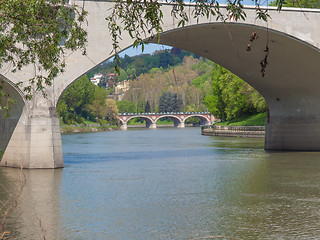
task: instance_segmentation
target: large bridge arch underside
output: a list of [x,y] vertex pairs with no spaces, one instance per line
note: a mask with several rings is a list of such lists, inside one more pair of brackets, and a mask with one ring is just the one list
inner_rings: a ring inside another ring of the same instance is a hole
[[[173,30],[162,34],[160,43],[184,49],[209,59],[221,65],[240,77],[260,92],[266,100],[269,106],[269,116],[267,120],[266,149],[281,150],[320,150],[320,53],[319,49],[294,37],[280,32],[257,26],[237,23],[209,23]],[[264,59],[266,54],[265,50],[267,43],[269,48],[268,61],[265,71],[266,76],[262,77],[260,61]],[[246,49],[252,32],[256,32],[259,38],[253,41],[250,52]]]
[[[7,115],[5,111],[0,111],[0,151],[4,152],[5,151],[7,146],[16,127],[21,115],[23,111],[23,108],[25,104],[24,102],[23,95],[14,85],[14,84],[4,77],[0,75],[0,85],[4,91],[4,92],[8,93],[9,97],[14,100],[15,100],[15,103],[10,105],[10,110]],[[4,103],[6,102],[5,98],[1,98],[3,104]],[[0,155],[0,160],[1,158],[1,153]]]
[[[228,69],[246,81],[261,93],[269,104],[270,112],[267,123],[265,148],[276,150],[320,150],[320,75],[319,71],[320,63],[320,33],[319,29],[320,17],[320,10],[312,9],[295,9],[283,8],[280,14],[275,8],[267,7],[271,18],[268,22],[270,30],[263,27],[267,25],[264,21],[256,20],[255,7],[245,7],[245,11],[248,16],[245,23],[219,23],[212,19],[201,18],[198,25],[195,19],[191,19],[186,28],[177,28],[178,21],[173,21],[171,14],[172,6],[163,2],[161,6],[164,14],[163,23],[164,32],[161,36],[160,43],[190,51],[212,60]],[[22,111],[22,98],[16,117],[13,121],[17,122],[18,115],[21,114],[15,130],[9,130],[7,136],[13,131],[10,141],[6,142],[8,137],[0,138],[0,147],[7,148],[0,164],[3,166],[20,167],[23,161],[23,168],[52,168],[63,167],[61,137],[59,127],[59,120],[56,114],[56,105],[61,94],[73,81],[106,59],[112,57],[112,39],[107,29],[106,17],[111,13],[110,8],[114,3],[110,1],[86,1],[84,5],[88,12],[87,25],[84,26],[88,32],[87,56],[83,56],[81,52],[66,53],[66,67],[65,72],[56,78],[53,85],[45,89],[48,98],[44,99],[41,94],[35,94],[31,101],[26,101]],[[27,83],[34,75],[34,68],[30,65],[22,70],[13,73],[5,66],[0,70],[0,74],[14,83],[23,82]],[[265,77],[261,76],[260,61],[264,59],[267,40],[269,48],[268,63]],[[134,43],[126,32],[119,43],[121,48],[126,49]],[[256,32],[259,38],[253,41],[250,52],[246,50],[252,32]],[[0,115],[0,130],[6,124]],[[74,0],[75,3],[82,6],[84,2],[80,0]],[[226,12],[225,6],[220,5],[221,11]],[[187,7],[192,11],[194,4]]]

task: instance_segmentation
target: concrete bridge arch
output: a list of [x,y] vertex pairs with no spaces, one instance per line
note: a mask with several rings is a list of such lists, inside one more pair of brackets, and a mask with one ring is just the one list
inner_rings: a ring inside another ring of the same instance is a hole
[[[6,148],[13,133],[23,112],[25,101],[23,94],[16,86],[15,88],[15,84],[8,79],[6,78],[2,75],[0,75],[0,85],[3,90],[7,93],[10,98],[15,100],[16,102],[10,106],[9,116],[5,116],[7,112],[1,111],[0,112],[0,151],[3,153]],[[0,97],[0,101],[4,104],[6,102],[5,97]]]
[[[245,7],[247,17],[246,22],[235,23],[231,20],[225,24],[211,19],[202,18],[198,23],[192,19],[185,28],[177,28],[177,23],[173,22],[170,14],[171,6],[163,3],[162,8],[164,15],[164,32],[161,37],[161,43],[193,52],[216,62],[233,72],[251,85],[261,93],[268,102],[270,110],[267,124],[265,149],[278,150],[320,150],[320,81],[319,65],[320,61],[320,33],[318,29],[320,21],[320,10],[308,9],[295,9],[285,8],[279,13],[275,8],[269,7],[270,18],[268,25],[264,22],[256,19],[254,7]],[[49,98],[43,99],[42,94],[36,94],[33,99],[25,104],[17,126],[21,125],[21,133],[13,133],[1,164],[7,162],[9,166],[20,166],[17,159],[24,162],[24,168],[50,168],[63,166],[61,142],[58,119],[55,113],[55,109],[59,98],[62,93],[71,83],[96,65],[111,57],[112,46],[105,19],[113,3],[101,1],[85,1],[86,9],[89,13],[87,26],[88,34],[87,56],[82,56],[80,52],[74,52],[66,58],[67,67],[65,73],[56,78],[53,86],[46,89]],[[14,83],[29,79],[33,76],[33,68],[25,68],[22,72],[12,73],[6,69],[1,69],[0,74]],[[40,146],[35,142],[26,147],[22,154],[20,150],[21,146],[21,134],[30,135],[33,140],[41,136],[45,139],[39,142],[46,145]],[[268,43],[269,48],[268,63],[265,77],[262,77],[260,62],[267,55],[264,51]],[[128,35],[124,35],[121,44],[122,50],[132,45],[132,40]],[[251,51],[246,51],[250,36],[254,31],[260,37],[251,44]],[[42,160],[45,152],[48,160]],[[41,126],[36,128],[31,131],[32,126]],[[80,5],[83,1],[74,1]],[[226,10],[221,6],[222,12]]]

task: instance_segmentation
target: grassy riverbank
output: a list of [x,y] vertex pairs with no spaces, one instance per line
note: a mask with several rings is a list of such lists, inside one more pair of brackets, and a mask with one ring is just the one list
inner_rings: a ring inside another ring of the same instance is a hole
[[217,123],[214,125],[229,126],[265,126],[266,121],[266,117],[267,113],[265,112],[266,113],[262,113],[251,115],[242,116],[234,119],[230,121],[223,122]]

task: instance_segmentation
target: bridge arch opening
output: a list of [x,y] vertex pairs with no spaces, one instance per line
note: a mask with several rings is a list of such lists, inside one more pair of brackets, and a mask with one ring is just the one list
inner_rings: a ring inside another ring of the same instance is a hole
[[[313,83],[318,87],[320,74],[315,68],[320,59],[320,50],[305,42],[294,37],[278,31],[248,24],[238,23],[208,23],[171,30],[166,32],[161,35],[160,43],[183,49],[195,53],[223,66],[258,90],[266,100],[270,108],[270,116],[287,114],[288,116],[296,114],[298,107],[300,110],[300,114],[309,110],[311,106],[306,107],[306,101],[311,100],[304,97],[305,101],[301,101],[302,95],[312,92],[315,96],[319,89],[314,89],[314,84],[306,85],[301,83],[301,79],[304,79],[309,73],[315,73],[315,76],[311,74],[306,81]],[[268,63],[265,69],[265,76],[262,76],[260,62],[266,57],[266,44],[269,48]],[[252,43],[251,51],[246,51],[250,36],[254,32],[260,37]],[[320,111],[317,107],[312,106],[313,110]],[[291,99],[296,104],[289,104]],[[304,57],[297,58],[297,54]]]
[[135,120],[135,119],[139,120],[139,119],[143,121],[140,123],[144,123],[145,122],[146,127],[149,128],[156,128],[156,127],[153,120],[149,117],[145,116],[137,115],[136,116],[132,116],[126,119],[123,119],[126,121],[121,120],[121,125],[124,126],[124,125],[127,126],[127,124],[131,121]]
[[168,118],[172,120],[173,122],[174,127],[180,127],[182,122],[180,118],[174,115],[164,115],[162,116],[158,118],[157,117],[156,124],[157,122],[157,121],[161,119],[165,119]]
[[[161,36],[160,43],[195,53],[219,64],[232,72],[247,82],[263,95],[269,106],[269,112],[266,131],[266,149],[281,150],[320,150],[320,110],[319,106],[320,98],[320,73],[319,69],[320,55],[319,49],[320,43],[320,36],[318,30],[319,12],[313,11],[286,10],[278,14],[275,9],[269,11],[273,18],[268,29],[257,25],[252,13],[254,9],[245,9],[250,13],[246,22],[252,24],[236,23],[225,23],[211,22],[207,19],[201,19],[200,24],[190,23],[188,27],[176,29],[170,18],[164,18],[164,32]],[[94,64],[100,63],[111,57],[112,44],[107,31],[101,31],[95,26],[106,26],[105,18],[107,13],[106,9],[110,8],[113,3],[109,2],[87,2],[88,12],[100,14],[88,14],[88,23],[93,23],[88,29],[89,40],[87,49],[88,57],[82,57],[80,53],[73,53],[66,58],[67,68],[63,75],[59,76],[48,96],[53,97],[41,106],[51,113],[52,103],[56,104],[62,92],[76,79],[92,68]],[[268,63],[265,68],[266,74],[262,78],[260,62],[266,57],[266,45],[268,45]],[[26,80],[25,73],[16,73],[13,77],[11,72],[5,77],[18,80]],[[246,50],[253,31],[260,37],[251,44],[251,51]],[[132,45],[132,39],[126,36],[120,46],[124,49]],[[29,120],[32,115],[25,113],[23,120]],[[63,149],[57,143],[52,149]],[[287,21],[297,17],[297,22]],[[289,22],[290,25],[283,25],[284,22]],[[34,101],[35,105],[42,102]],[[166,9],[165,16],[169,15]]]
[[128,118],[130,119],[126,122],[129,124],[130,124],[134,122],[135,122],[134,125],[138,124],[140,125],[145,124],[147,128],[149,128],[153,122],[151,118],[141,116],[138,116],[134,117]]
[[[22,114],[25,103],[24,96],[20,89],[16,88],[14,83],[7,79],[2,75],[0,73],[0,85],[3,91],[7,93],[10,98],[14,100],[14,103],[10,104],[10,109],[8,112],[8,116],[4,110],[0,111],[0,161],[2,156],[2,155],[6,149],[14,130],[15,129]],[[5,105],[8,98],[6,97],[0,97],[0,102]]]
[[[317,117],[320,113],[318,105],[320,101],[319,91],[320,87],[318,65],[320,61],[320,53],[318,48],[306,42],[295,37],[304,33],[299,29],[295,32],[291,31],[295,36],[287,34],[275,25],[275,29],[262,27],[254,24],[236,23],[223,23],[213,22],[187,26],[186,28],[170,29],[161,34],[160,43],[192,52],[215,62],[229,70],[255,88],[265,99],[269,107],[267,129],[266,144],[266,149],[310,149],[310,146],[290,146],[292,137],[287,134],[296,125],[305,129],[298,135],[305,135],[304,132],[311,132],[315,125],[320,127],[320,121]],[[251,51],[246,50],[253,31],[260,37],[251,44]],[[268,64],[264,67],[266,75],[262,76],[260,62],[267,57]],[[315,149],[318,144],[312,144],[316,136],[312,133],[307,144],[312,145],[311,149]],[[130,46],[128,38],[122,47],[124,49]],[[280,131],[271,131],[271,129],[284,129]],[[268,52],[266,52],[266,46],[268,46]],[[310,124],[306,125],[306,119]],[[284,140],[287,144],[281,144]]]
[[[269,112],[266,124],[266,136],[265,149],[307,150],[320,149],[320,132],[314,133],[312,129],[320,129],[320,121],[318,117],[320,113],[319,103],[320,99],[319,91],[320,87],[320,72],[318,68],[320,60],[320,53],[319,48],[297,38],[279,31],[249,24],[237,23],[208,23],[168,31],[162,34],[160,43],[183,49],[195,53],[221,65],[245,81],[258,91],[265,99],[269,108]],[[251,44],[251,51],[246,50],[253,31],[260,37]],[[295,136],[300,136],[305,142],[293,140],[293,131]],[[267,58],[267,64],[263,70],[260,63]],[[261,71],[265,70],[264,77]]]
[[204,125],[208,125],[211,124],[211,121],[207,118],[203,116],[199,115],[193,115],[195,116],[190,116],[186,117],[184,121],[186,125],[187,124],[192,124],[194,126]]

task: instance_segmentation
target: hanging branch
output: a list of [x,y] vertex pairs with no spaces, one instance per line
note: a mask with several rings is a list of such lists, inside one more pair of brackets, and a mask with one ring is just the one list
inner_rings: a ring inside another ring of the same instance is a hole
[[56,0],[46,1],[42,0],[36,1],[32,0],[16,1],[12,1],[0,0],[0,69],[5,64],[10,65],[12,73],[18,71],[28,65],[34,65],[35,73],[24,88],[27,100],[32,97],[32,89],[43,92],[45,86],[50,86],[54,78],[65,70],[64,54],[67,49],[73,51],[80,49],[85,55],[85,45],[87,41],[87,32],[80,26],[85,20],[87,12],[79,6],[66,4],[64,0]]
[[260,62],[261,70],[262,77],[266,76],[265,75],[266,69],[268,62],[269,48],[267,44],[266,47],[264,51],[265,52],[265,56],[263,60]]
[[[126,31],[134,41],[133,47],[141,46],[144,51],[144,45],[148,43],[144,40],[156,37],[159,44],[160,41],[160,35],[163,30],[162,26],[163,22],[163,13],[161,9],[161,2],[157,0],[124,0],[126,1],[117,0],[111,9],[111,13],[107,19],[109,31],[112,37],[113,45],[113,49],[111,53],[115,55],[115,69],[119,74],[119,65],[120,61],[119,54],[120,50],[119,40],[121,40],[122,31]],[[224,14],[220,11],[220,7],[218,2],[214,0],[191,0],[190,2],[194,4],[194,6],[190,16],[198,21],[204,17],[208,19],[212,16],[215,16],[217,20],[224,22],[231,16],[236,20],[245,20],[246,14],[243,9],[242,0],[236,0],[234,1],[228,0],[227,9],[228,14]],[[165,1],[172,5],[171,15],[173,18],[178,20],[178,27],[184,27],[189,20],[188,14],[186,13],[185,8],[190,3],[179,0]]]
[[258,36],[256,32],[252,32],[252,33],[249,40],[250,41],[248,45],[247,44],[247,49],[245,50],[250,51],[251,51],[251,44],[252,44],[254,40],[258,39]]

